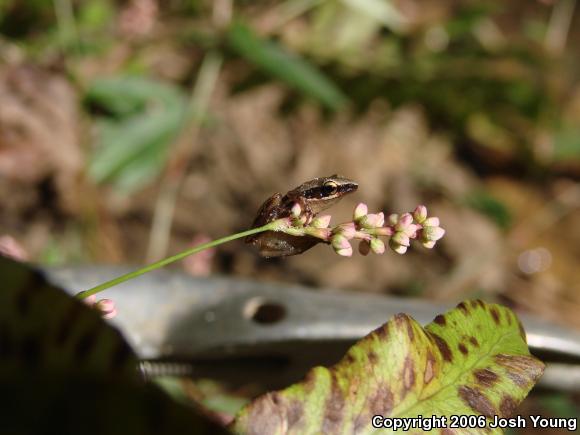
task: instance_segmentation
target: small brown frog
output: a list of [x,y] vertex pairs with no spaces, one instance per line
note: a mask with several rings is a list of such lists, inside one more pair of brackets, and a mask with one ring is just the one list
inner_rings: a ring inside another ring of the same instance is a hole
[[[357,190],[358,184],[351,180],[337,175],[326,177],[320,177],[306,182],[283,195],[277,193],[266,200],[259,210],[251,228],[260,227],[272,221],[290,216],[293,204],[299,203],[303,214],[309,221],[322,211],[333,205],[346,195]],[[261,256],[266,257],[280,257],[301,254],[323,240],[309,236],[293,236],[281,232],[267,231],[262,233],[249,236],[245,239],[245,243],[252,244],[257,247]]]

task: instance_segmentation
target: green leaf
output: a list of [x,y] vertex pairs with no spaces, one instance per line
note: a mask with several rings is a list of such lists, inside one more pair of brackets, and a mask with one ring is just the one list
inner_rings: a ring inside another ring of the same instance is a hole
[[[478,301],[463,302],[444,315],[437,316],[431,324],[423,328],[412,318],[404,314],[399,314],[354,345],[340,362],[331,368],[317,367],[311,370],[304,381],[277,392],[272,392],[258,398],[240,412],[231,427],[237,433],[302,434],[369,434],[379,431],[370,425],[374,415],[392,418],[399,418],[462,415],[484,416],[485,424],[495,415],[506,417],[512,415],[516,407],[525,397],[543,372],[544,364],[529,354],[523,329],[515,314],[507,308]],[[465,432],[456,429],[453,433],[503,433],[498,429],[476,429]],[[449,433],[437,429],[434,433]],[[391,433],[386,428],[380,433]]]
[[144,186],[156,177],[165,166],[169,152],[169,147],[181,128],[185,113],[185,98],[174,88],[147,79],[130,77],[103,80],[95,83],[87,95],[89,101],[104,107],[111,113],[115,114],[120,120],[102,120],[99,126],[99,142],[90,162],[89,175],[96,183],[111,182],[122,191],[129,192]]
[[0,255],[0,275],[2,279],[0,298],[0,406],[2,410],[2,433],[24,435],[47,433],[102,435],[129,434],[227,434],[224,429],[186,406],[179,405],[152,384],[145,383],[138,375],[137,358],[118,330],[105,322],[95,310],[46,282],[43,276],[24,264],[13,261]]
[[96,311],[46,282],[41,274],[20,263],[15,262],[0,255],[0,275],[3,281],[0,293],[0,355],[0,374],[16,373],[24,371],[32,375],[37,372],[64,372],[94,376],[110,375],[113,371],[116,376],[136,380],[137,358],[118,331],[104,322]]
[[88,89],[85,97],[88,102],[101,108],[119,118],[135,114],[144,110],[147,105],[153,105],[172,106],[178,101],[182,99],[181,93],[173,86],[143,77],[137,76],[121,76],[95,80]]
[[227,33],[227,42],[233,50],[246,59],[272,76],[283,81],[308,96],[312,97],[331,109],[335,110],[346,104],[347,98],[335,84],[312,64],[294,54],[289,53],[272,41],[262,39],[258,36],[248,27],[239,23],[234,23]]

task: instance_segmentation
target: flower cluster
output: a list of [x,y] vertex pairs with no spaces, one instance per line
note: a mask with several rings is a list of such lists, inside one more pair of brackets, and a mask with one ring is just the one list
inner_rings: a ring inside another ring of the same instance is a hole
[[359,251],[363,256],[372,251],[376,254],[383,254],[385,250],[385,243],[378,237],[389,237],[389,247],[394,251],[403,255],[407,250],[412,239],[418,239],[423,246],[430,249],[434,247],[437,241],[443,237],[445,230],[439,226],[439,219],[435,217],[428,217],[426,206],[418,205],[412,213],[392,214],[385,220],[384,213],[369,214],[367,204],[361,203],[355,208],[352,221],[329,228],[331,215],[316,216],[313,220],[304,213],[298,203],[293,206],[291,219],[281,220],[281,225],[277,230],[293,235],[300,236],[309,235],[330,244],[337,254],[350,257],[353,253],[352,240],[359,240]]

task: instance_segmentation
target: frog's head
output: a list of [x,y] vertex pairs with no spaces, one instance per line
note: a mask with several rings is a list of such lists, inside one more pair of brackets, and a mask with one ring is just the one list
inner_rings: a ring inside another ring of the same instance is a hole
[[300,194],[313,209],[321,210],[325,209],[336,202],[344,196],[357,190],[359,185],[350,179],[335,174],[327,177],[320,177],[307,182],[299,187]]

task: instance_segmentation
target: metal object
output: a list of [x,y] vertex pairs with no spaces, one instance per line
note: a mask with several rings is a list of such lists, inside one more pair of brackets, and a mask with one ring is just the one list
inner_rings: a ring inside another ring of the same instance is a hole
[[[340,292],[328,289],[313,291],[301,286],[264,283],[228,278],[195,278],[181,273],[166,270],[154,272],[106,291],[103,295],[115,299],[119,314],[112,322],[120,328],[140,357],[144,360],[143,370],[153,375],[169,372],[213,377],[241,382],[256,379],[271,388],[278,388],[300,379],[311,366],[334,364],[355,341],[387,321],[393,314],[405,312],[423,324],[429,323],[436,314],[447,311],[452,305],[439,305],[429,301],[359,293]],[[580,333],[520,314],[532,352],[548,364],[540,385],[567,391],[580,391]],[[86,266],[45,269],[47,279],[73,293],[88,288],[126,272],[127,268]]]

